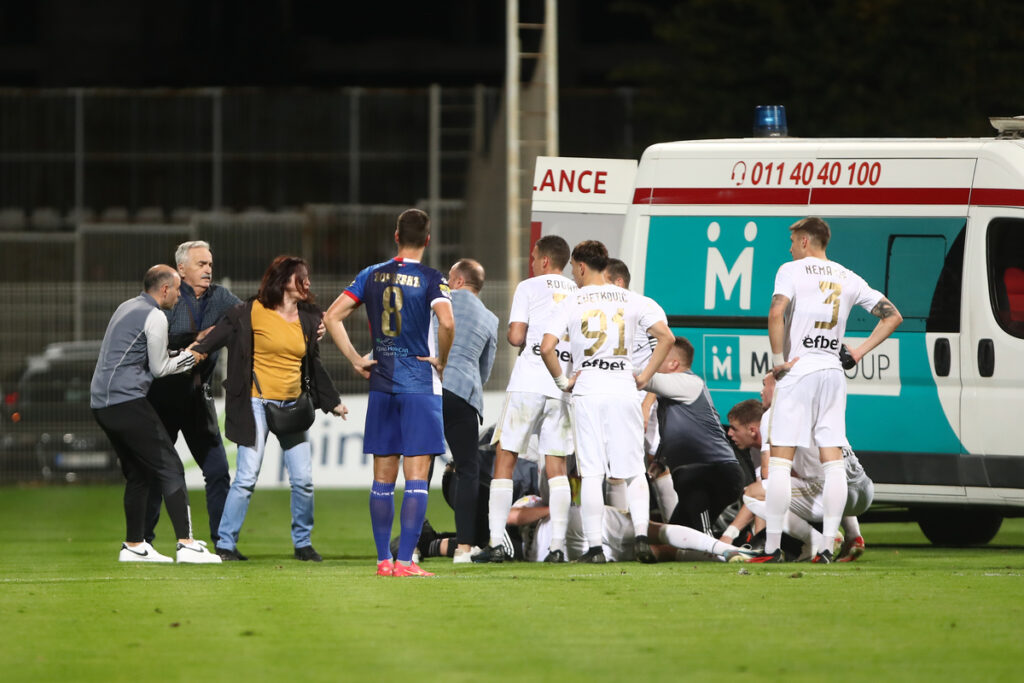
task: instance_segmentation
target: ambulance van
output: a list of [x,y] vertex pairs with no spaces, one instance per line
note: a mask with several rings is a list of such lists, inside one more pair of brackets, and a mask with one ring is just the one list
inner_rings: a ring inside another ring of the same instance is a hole
[[[876,485],[875,512],[917,520],[928,539],[939,544],[988,543],[1006,516],[1024,516],[1024,145],[1018,120],[1010,119],[992,139],[806,139],[782,137],[673,142],[648,147],[630,179],[629,166],[609,165],[607,187],[633,182],[619,213],[563,179],[602,171],[601,160],[539,159],[533,209],[535,235],[557,232],[573,243],[588,236],[601,239],[631,267],[633,288],[660,302],[675,333],[686,337],[695,345],[693,369],[705,379],[723,418],[736,402],[757,396],[770,364],[767,316],[777,268],[791,258],[788,226],[808,215],[822,216],[833,228],[827,256],[860,274],[894,303],[905,318],[897,332],[848,371],[847,437]],[[848,322],[846,343],[851,346],[868,336],[878,319],[857,308]],[[622,216],[619,233],[607,222],[614,215]],[[576,229],[589,222],[596,228],[589,236]]]

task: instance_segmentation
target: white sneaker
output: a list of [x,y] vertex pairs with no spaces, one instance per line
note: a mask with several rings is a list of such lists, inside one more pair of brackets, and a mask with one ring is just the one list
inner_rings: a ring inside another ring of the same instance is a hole
[[118,562],[142,562],[165,563],[171,563],[174,561],[171,557],[158,553],[148,542],[144,542],[139,545],[133,547],[123,543],[120,550],[118,558]]
[[461,551],[456,548],[453,558],[453,564],[461,564],[463,563],[472,564],[472,557],[480,553],[482,549],[474,545],[469,551]]
[[187,543],[178,542],[176,556],[178,563],[192,563],[196,564],[215,563],[222,563],[221,557],[214,553],[209,552],[204,541],[198,540],[193,540]]

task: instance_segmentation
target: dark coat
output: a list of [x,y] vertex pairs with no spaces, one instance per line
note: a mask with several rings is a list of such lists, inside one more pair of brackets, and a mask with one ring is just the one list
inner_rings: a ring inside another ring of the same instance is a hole
[[[251,403],[253,360],[253,333],[251,319],[251,311],[254,299],[250,299],[229,310],[205,338],[193,348],[203,354],[228,346],[227,374],[224,383],[226,403],[225,414],[225,435],[232,441],[240,445],[255,447],[256,437],[256,426]],[[306,343],[306,352],[303,362],[303,374],[309,378],[310,393],[314,406],[329,414],[341,402],[339,393],[319,360],[319,345],[316,336],[322,313],[316,306],[299,302],[299,320]]]

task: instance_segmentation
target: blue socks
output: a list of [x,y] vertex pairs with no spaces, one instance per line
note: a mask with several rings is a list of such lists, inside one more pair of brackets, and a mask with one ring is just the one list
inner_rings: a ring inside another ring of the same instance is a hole
[[401,529],[398,556],[397,560],[404,563],[411,562],[413,552],[419,539],[427,511],[428,493],[427,480],[406,480],[400,517]]
[[[378,555],[378,562],[391,559],[390,544],[390,539],[394,515],[394,497],[395,483],[390,484],[374,481],[371,488],[369,503],[371,521],[374,539]],[[403,519],[405,505],[403,503]]]

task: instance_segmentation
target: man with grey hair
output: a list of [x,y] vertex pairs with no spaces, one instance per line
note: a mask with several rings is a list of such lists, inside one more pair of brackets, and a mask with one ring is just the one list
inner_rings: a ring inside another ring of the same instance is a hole
[[[217,359],[216,351],[189,372],[158,378],[153,383],[147,397],[158,414],[172,442],[182,433],[193,457],[203,472],[211,538],[215,544],[218,539],[218,529],[230,483],[229,469],[210,386]],[[183,348],[204,335],[227,310],[241,302],[229,290],[212,283],[213,258],[207,241],[185,241],[177,247],[175,254],[176,269],[181,278],[180,297],[175,305],[167,312],[169,349]],[[158,484],[154,483],[148,500],[145,535],[146,542],[152,542],[160,512],[160,498]]]
[[124,499],[126,534],[118,559],[122,562],[173,562],[172,558],[156,551],[144,537],[147,499],[154,484],[165,501],[177,540],[176,555],[178,563],[219,563],[222,559],[206,549],[205,543],[193,539],[189,503],[182,464],[166,431],[146,395],[154,378],[188,372],[199,358],[195,353],[186,351],[172,355],[168,351],[167,320],[163,312],[172,309],[179,299],[180,276],[170,266],[158,265],[150,268],[145,275],[141,294],[122,303],[112,315],[105,332],[90,387],[90,406],[95,418],[117,452],[126,481]]

